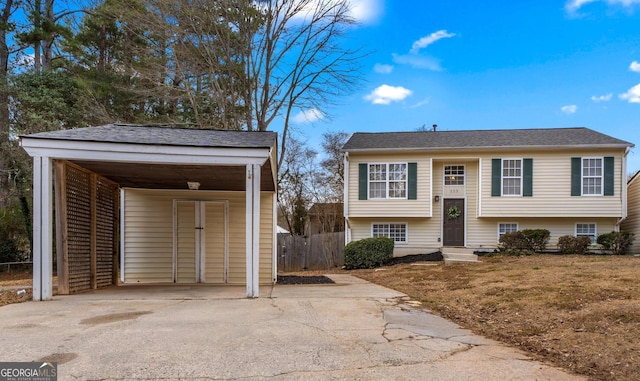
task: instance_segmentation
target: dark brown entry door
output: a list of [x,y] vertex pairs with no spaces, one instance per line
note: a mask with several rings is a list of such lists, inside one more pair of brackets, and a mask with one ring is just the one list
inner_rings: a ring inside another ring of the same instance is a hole
[[464,199],[444,199],[443,204],[444,204],[443,217],[443,246],[464,246],[464,222],[465,218]]

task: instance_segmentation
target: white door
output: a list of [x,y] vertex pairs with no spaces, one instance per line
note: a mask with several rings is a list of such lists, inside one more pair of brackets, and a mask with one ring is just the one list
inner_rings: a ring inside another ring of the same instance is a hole
[[228,207],[226,202],[206,201],[174,200],[174,283],[226,283],[228,270],[227,239],[227,213]]

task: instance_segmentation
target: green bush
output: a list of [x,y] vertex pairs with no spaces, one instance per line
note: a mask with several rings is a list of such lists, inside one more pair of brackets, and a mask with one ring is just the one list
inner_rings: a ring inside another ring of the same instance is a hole
[[15,207],[9,207],[5,209],[0,209],[0,263],[7,262],[20,262],[28,259],[28,235],[25,229],[19,209]]
[[560,237],[558,241],[558,248],[562,254],[577,254],[582,255],[587,253],[588,248],[591,244],[590,238],[586,236],[581,236],[577,237],[570,235],[566,235]]
[[601,245],[603,249],[609,252],[614,255],[621,255],[625,253],[628,248],[632,243],[634,239],[634,234],[630,232],[623,231],[617,232],[612,231],[612,232],[599,235],[597,238],[597,243]]
[[519,231],[504,234],[500,238],[500,250],[511,255],[530,255],[534,253],[543,251],[546,247],[551,233],[545,229],[527,229]]
[[526,229],[521,231],[524,236],[525,242],[526,240],[527,249],[536,252],[540,252],[545,250],[550,237],[550,231],[546,229]]
[[344,250],[345,262],[345,268],[349,270],[352,269],[362,269],[378,267],[390,261],[393,256],[394,242],[392,238],[368,238],[351,242],[346,245]]

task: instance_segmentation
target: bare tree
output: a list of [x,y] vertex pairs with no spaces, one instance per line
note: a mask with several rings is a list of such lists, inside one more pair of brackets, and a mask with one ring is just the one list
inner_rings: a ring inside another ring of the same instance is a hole
[[356,24],[356,20],[350,15],[349,0],[263,0],[257,2],[264,18],[260,29],[255,35],[247,62],[249,75],[252,82],[252,106],[254,118],[247,121],[248,129],[253,130],[253,120],[256,123],[255,130],[266,131],[277,116],[283,117],[283,130],[280,140],[280,152],[279,165],[283,164],[286,154],[290,120],[293,112],[297,110],[314,109],[326,114],[327,107],[334,103],[337,97],[353,90],[357,83],[360,66],[359,60],[363,55],[360,49],[352,49],[342,43],[348,29]]

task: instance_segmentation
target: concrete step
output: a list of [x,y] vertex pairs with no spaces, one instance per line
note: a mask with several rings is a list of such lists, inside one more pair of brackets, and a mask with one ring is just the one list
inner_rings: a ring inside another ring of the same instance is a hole
[[472,249],[453,247],[446,247],[441,250],[444,260],[445,264],[458,263],[471,263],[478,262],[478,256],[474,254]]

